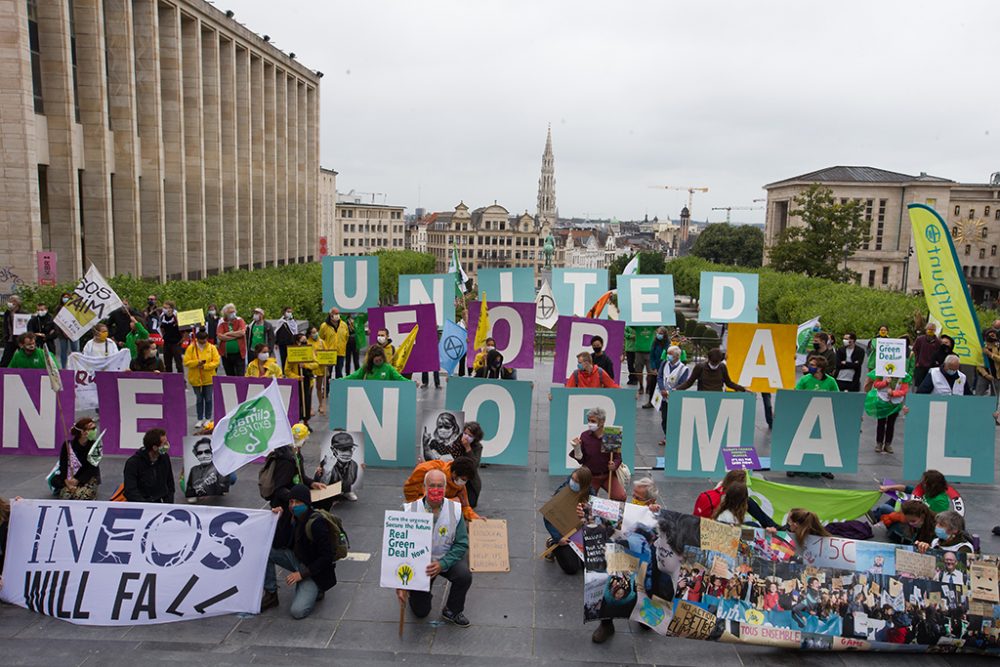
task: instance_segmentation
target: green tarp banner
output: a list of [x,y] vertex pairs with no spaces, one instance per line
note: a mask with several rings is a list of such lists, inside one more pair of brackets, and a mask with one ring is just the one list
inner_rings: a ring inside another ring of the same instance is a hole
[[780,525],[791,508],[807,508],[816,513],[822,522],[845,521],[856,519],[862,516],[878,502],[882,494],[878,491],[862,491],[805,487],[773,482],[748,476],[748,491],[766,513]]

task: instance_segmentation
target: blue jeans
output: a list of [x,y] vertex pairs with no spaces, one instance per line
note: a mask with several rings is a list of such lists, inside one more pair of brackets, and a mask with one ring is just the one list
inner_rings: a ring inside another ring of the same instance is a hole
[[204,385],[206,386],[193,387],[196,399],[196,412],[198,420],[209,420],[213,419],[212,413],[213,411],[213,385]]
[[80,352],[80,346],[79,341],[71,341],[65,338],[59,337],[55,342],[57,352],[60,364],[60,368],[64,369],[67,367],[68,357],[71,352]]
[[[299,562],[293,551],[289,549],[278,549],[271,547],[265,573],[264,588],[265,592],[277,592],[277,582],[275,566],[279,566],[290,572],[297,572],[299,568]],[[311,578],[300,581],[296,585],[295,596],[292,603],[290,611],[292,617],[298,620],[309,616],[315,606],[316,600],[320,591],[315,582]]]

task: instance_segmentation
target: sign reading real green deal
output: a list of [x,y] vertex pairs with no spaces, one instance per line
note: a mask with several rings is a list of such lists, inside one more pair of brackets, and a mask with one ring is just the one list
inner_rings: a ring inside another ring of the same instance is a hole
[[340,428],[350,431],[363,431],[365,438],[365,466],[411,468],[416,464],[416,386],[413,382],[360,380],[337,380],[330,383],[329,411],[330,417],[330,428]]
[[736,448],[754,446],[756,394],[748,392],[724,392],[674,391],[669,396],[666,431],[665,464],[664,472],[666,476],[693,477],[710,477],[722,475],[725,471],[724,459],[721,455],[722,447]]
[[477,421],[484,431],[482,462],[522,466],[528,465],[529,442],[531,437],[532,383],[527,381],[495,380],[455,377],[449,378],[446,388],[445,409],[464,412],[466,422]]
[[926,469],[938,469],[951,482],[994,483],[995,439],[996,430],[992,415],[995,408],[995,398],[982,396],[938,396],[912,393],[906,400],[909,411],[905,418],[903,465],[903,479],[919,479]]
[[379,298],[379,268],[378,257],[372,256],[351,257],[343,256],[323,256],[322,261],[322,272],[323,304],[326,311],[336,307],[343,313],[363,312],[372,307],[378,306]]
[[636,427],[636,413],[634,392],[630,389],[595,389],[555,387],[551,390],[552,396],[549,415],[549,475],[567,475],[581,464],[568,456],[573,448],[571,441],[587,429],[587,411],[592,408],[602,408],[606,414],[606,426],[616,426],[622,428],[622,461],[634,470]]
[[865,393],[855,392],[800,391],[781,389],[776,394],[771,449],[771,469],[777,471],[857,473],[861,421],[864,409]]

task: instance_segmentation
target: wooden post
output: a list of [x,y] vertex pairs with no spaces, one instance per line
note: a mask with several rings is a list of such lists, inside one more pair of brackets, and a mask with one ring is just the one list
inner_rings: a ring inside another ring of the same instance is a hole
[[611,493],[613,476],[616,476],[616,471],[612,470],[611,466],[613,463],[614,455],[614,451],[609,453],[609,463],[608,470],[609,474],[608,485],[608,496],[610,500],[612,495]]
[[404,626],[405,618],[405,610],[406,604],[404,600],[400,600],[400,606],[399,627],[398,629],[399,637],[402,638]]
[[[539,555],[539,558],[545,558],[560,545],[557,542],[549,547]],[[562,540],[571,537],[583,525],[582,523],[563,535]]]

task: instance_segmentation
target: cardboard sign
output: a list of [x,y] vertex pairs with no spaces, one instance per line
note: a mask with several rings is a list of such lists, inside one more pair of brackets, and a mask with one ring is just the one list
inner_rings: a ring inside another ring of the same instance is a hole
[[906,376],[906,361],[907,345],[904,339],[877,338],[873,342],[873,348],[876,354],[874,371],[876,376],[902,378]]
[[204,324],[205,322],[204,312],[200,309],[194,309],[196,310],[181,311],[177,313],[177,323],[178,327],[192,326]]
[[564,535],[579,526],[580,522],[576,509],[578,502],[578,494],[566,486],[550,498],[539,510],[543,517],[551,523],[558,530],[560,534]]
[[287,357],[286,361],[292,363],[311,363],[315,361],[315,356],[313,347],[310,344],[305,346],[291,346],[287,348]]
[[417,591],[429,591],[431,583],[425,569],[430,565],[432,554],[433,514],[426,512],[385,511],[381,561],[380,586],[384,588],[412,590]]
[[998,591],[998,571],[996,562],[975,561],[970,564],[971,598],[978,600],[996,603],[1000,602],[1000,591]]
[[510,572],[507,526],[506,520],[485,519],[468,522],[469,544],[469,565],[472,572]]
[[735,559],[742,528],[702,517],[700,526],[701,534],[701,549],[715,551],[731,557]]
[[335,366],[337,362],[338,353],[334,350],[315,350],[315,359],[320,365],[329,366]]
[[896,549],[895,565],[896,571],[899,576],[910,575],[914,578],[933,580],[936,574],[936,560],[934,556],[920,553],[903,549]]
[[342,482],[336,482],[336,483],[328,485],[323,489],[312,489],[310,492],[311,502],[315,503],[322,500],[340,495],[342,491]]
[[16,337],[27,332],[27,326],[31,316],[30,314],[13,313],[12,333]]

